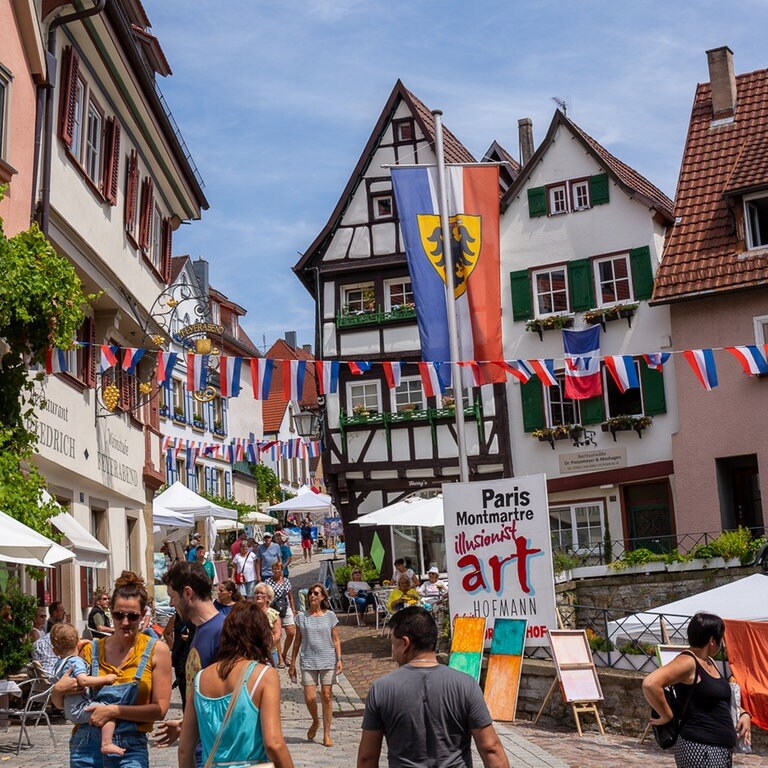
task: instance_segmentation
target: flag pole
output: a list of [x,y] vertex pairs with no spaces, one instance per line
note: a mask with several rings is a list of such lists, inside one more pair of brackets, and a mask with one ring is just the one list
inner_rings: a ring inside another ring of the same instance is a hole
[[432,114],[434,119],[438,185],[438,197],[445,265],[446,303],[451,361],[451,368],[455,405],[455,416],[460,482],[468,482],[469,476],[465,440],[465,429],[463,397],[464,390],[462,382],[461,368],[458,364],[460,357],[455,301],[455,276],[451,244],[452,240],[450,229],[446,189],[443,133],[441,117],[442,110],[433,110]]

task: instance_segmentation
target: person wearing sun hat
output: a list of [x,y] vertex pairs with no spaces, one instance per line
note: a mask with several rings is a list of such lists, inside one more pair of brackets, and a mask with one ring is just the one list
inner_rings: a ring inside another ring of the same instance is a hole
[[448,588],[444,581],[439,579],[439,570],[436,566],[432,566],[428,571],[428,580],[416,589],[422,597],[434,599],[448,594]]
[[275,562],[282,562],[281,557],[281,551],[279,545],[273,542],[273,534],[267,530],[263,535],[263,541],[256,549],[255,553],[256,567],[256,581],[260,582],[272,574],[272,567]]

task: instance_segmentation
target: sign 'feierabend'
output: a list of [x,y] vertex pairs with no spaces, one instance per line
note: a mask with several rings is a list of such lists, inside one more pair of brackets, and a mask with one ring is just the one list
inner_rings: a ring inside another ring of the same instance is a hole
[[449,598],[451,616],[479,616],[487,618],[487,643],[491,639],[494,620],[499,617],[528,619],[526,645],[547,645],[546,628],[556,628],[555,601],[546,482],[544,474],[508,479],[445,484],[443,490],[447,563],[450,591]]

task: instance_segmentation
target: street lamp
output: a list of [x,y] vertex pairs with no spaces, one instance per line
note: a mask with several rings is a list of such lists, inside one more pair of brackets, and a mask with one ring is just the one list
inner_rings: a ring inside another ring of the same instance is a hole
[[301,438],[309,438],[316,437],[319,432],[319,418],[316,412],[309,411],[292,412],[292,417],[295,429]]

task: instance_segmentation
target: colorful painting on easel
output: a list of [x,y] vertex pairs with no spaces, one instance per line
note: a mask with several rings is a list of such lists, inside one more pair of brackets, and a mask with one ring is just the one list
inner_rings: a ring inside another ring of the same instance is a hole
[[460,616],[455,619],[453,627],[453,634],[449,666],[460,671],[467,673],[479,682],[481,669],[486,622],[485,617],[464,617]]
[[527,620],[521,619],[497,618],[495,622],[488,661],[484,695],[491,716],[494,720],[505,721],[514,721],[518,695],[526,635]]

